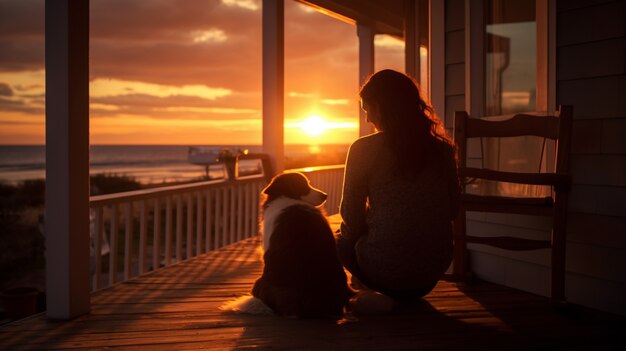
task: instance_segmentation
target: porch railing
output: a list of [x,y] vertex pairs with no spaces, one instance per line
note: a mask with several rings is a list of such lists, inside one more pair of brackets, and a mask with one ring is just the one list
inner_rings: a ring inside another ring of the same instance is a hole
[[[92,292],[154,270],[192,258],[241,240],[258,235],[258,225],[260,192],[266,184],[265,178],[261,175],[244,179],[207,181],[190,184],[163,187],[90,197],[91,218],[91,256]],[[305,168],[294,170],[305,173],[311,181],[312,185],[328,193],[326,212],[330,215],[338,212],[343,175],[343,165]]]

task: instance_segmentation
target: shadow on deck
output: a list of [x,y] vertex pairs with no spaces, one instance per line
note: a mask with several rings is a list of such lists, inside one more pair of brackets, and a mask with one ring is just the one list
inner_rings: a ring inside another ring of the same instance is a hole
[[293,320],[272,316],[250,316],[222,312],[217,309],[224,302],[248,292],[262,269],[257,239],[249,239],[203,256],[143,276],[95,293],[92,297],[92,310],[90,314],[70,321],[49,321],[42,314],[3,326],[0,330],[0,348],[5,350],[34,349],[88,349],[117,348],[127,350],[231,349],[336,350],[459,349],[577,349],[581,350],[622,349],[626,344],[626,319],[581,308],[574,308],[556,314],[546,298],[487,283],[477,283],[470,286],[461,286],[444,280],[422,301],[403,306],[393,314],[381,316],[366,316],[357,321],[341,325],[329,320]]

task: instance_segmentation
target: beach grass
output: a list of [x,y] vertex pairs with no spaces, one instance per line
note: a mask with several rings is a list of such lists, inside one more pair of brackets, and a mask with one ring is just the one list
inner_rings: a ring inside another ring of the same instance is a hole
[[[45,180],[41,179],[21,181],[16,185],[0,182],[0,290],[22,285],[34,286],[42,290],[45,285],[43,272],[45,268],[45,238],[43,234],[45,202]],[[130,176],[107,173],[93,175],[90,177],[91,187],[91,195],[100,195],[141,189],[143,185],[134,178]]]

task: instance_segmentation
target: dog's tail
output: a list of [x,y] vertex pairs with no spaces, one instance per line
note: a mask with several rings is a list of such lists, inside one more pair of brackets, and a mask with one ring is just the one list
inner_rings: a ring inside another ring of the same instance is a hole
[[261,315],[273,314],[273,311],[259,299],[253,296],[249,295],[245,295],[233,300],[229,301],[220,306],[219,309],[223,311],[239,313]]

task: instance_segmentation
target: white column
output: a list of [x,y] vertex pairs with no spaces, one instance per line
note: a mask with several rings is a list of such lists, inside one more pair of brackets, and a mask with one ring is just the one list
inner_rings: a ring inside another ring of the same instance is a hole
[[[432,106],[440,119],[444,120],[446,115],[445,112],[445,21],[444,23],[445,14],[444,1],[436,0],[431,0],[429,4],[429,22],[430,28],[429,49],[429,85],[430,99]],[[448,121],[447,126],[452,126],[454,121]]]
[[479,0],[465,0],[465,76],[466,80],[465,85],[465,97],[466,109],[472,117],[480,117],[484,115],[484,85],[484,8],[483,1]]
[[57,319],[68,319],[89,312],[90,306],[89,249],[89,67],[88,59],[89,47],[89,0],[58,0],[46,4],[45,12],[46,100],[46,205],[45,216],[47,317]]
[[263,39],[263,152],[270,155],[273,171],[277,173],[284,171],[284,0],[264,0],[262,3]]
[[421,82],[420,72],[420,27],[418,10],[419,12],[418,0],[404,0],[404,26],[405,48],[405,70],[406,74],[414,78],[419,82]]
[[[359,40],[359,87],[363,86],[369,76],[374,73],[374,55],[375,51],[374,42],[374,32],[372,28],[368,26],[360,24],[357,24],[357,33]],[[374,132],[374,128],[372,124],[365,121],[365,113],[360,108],[359,117],[359,136],[362,136],[370,134]]]

